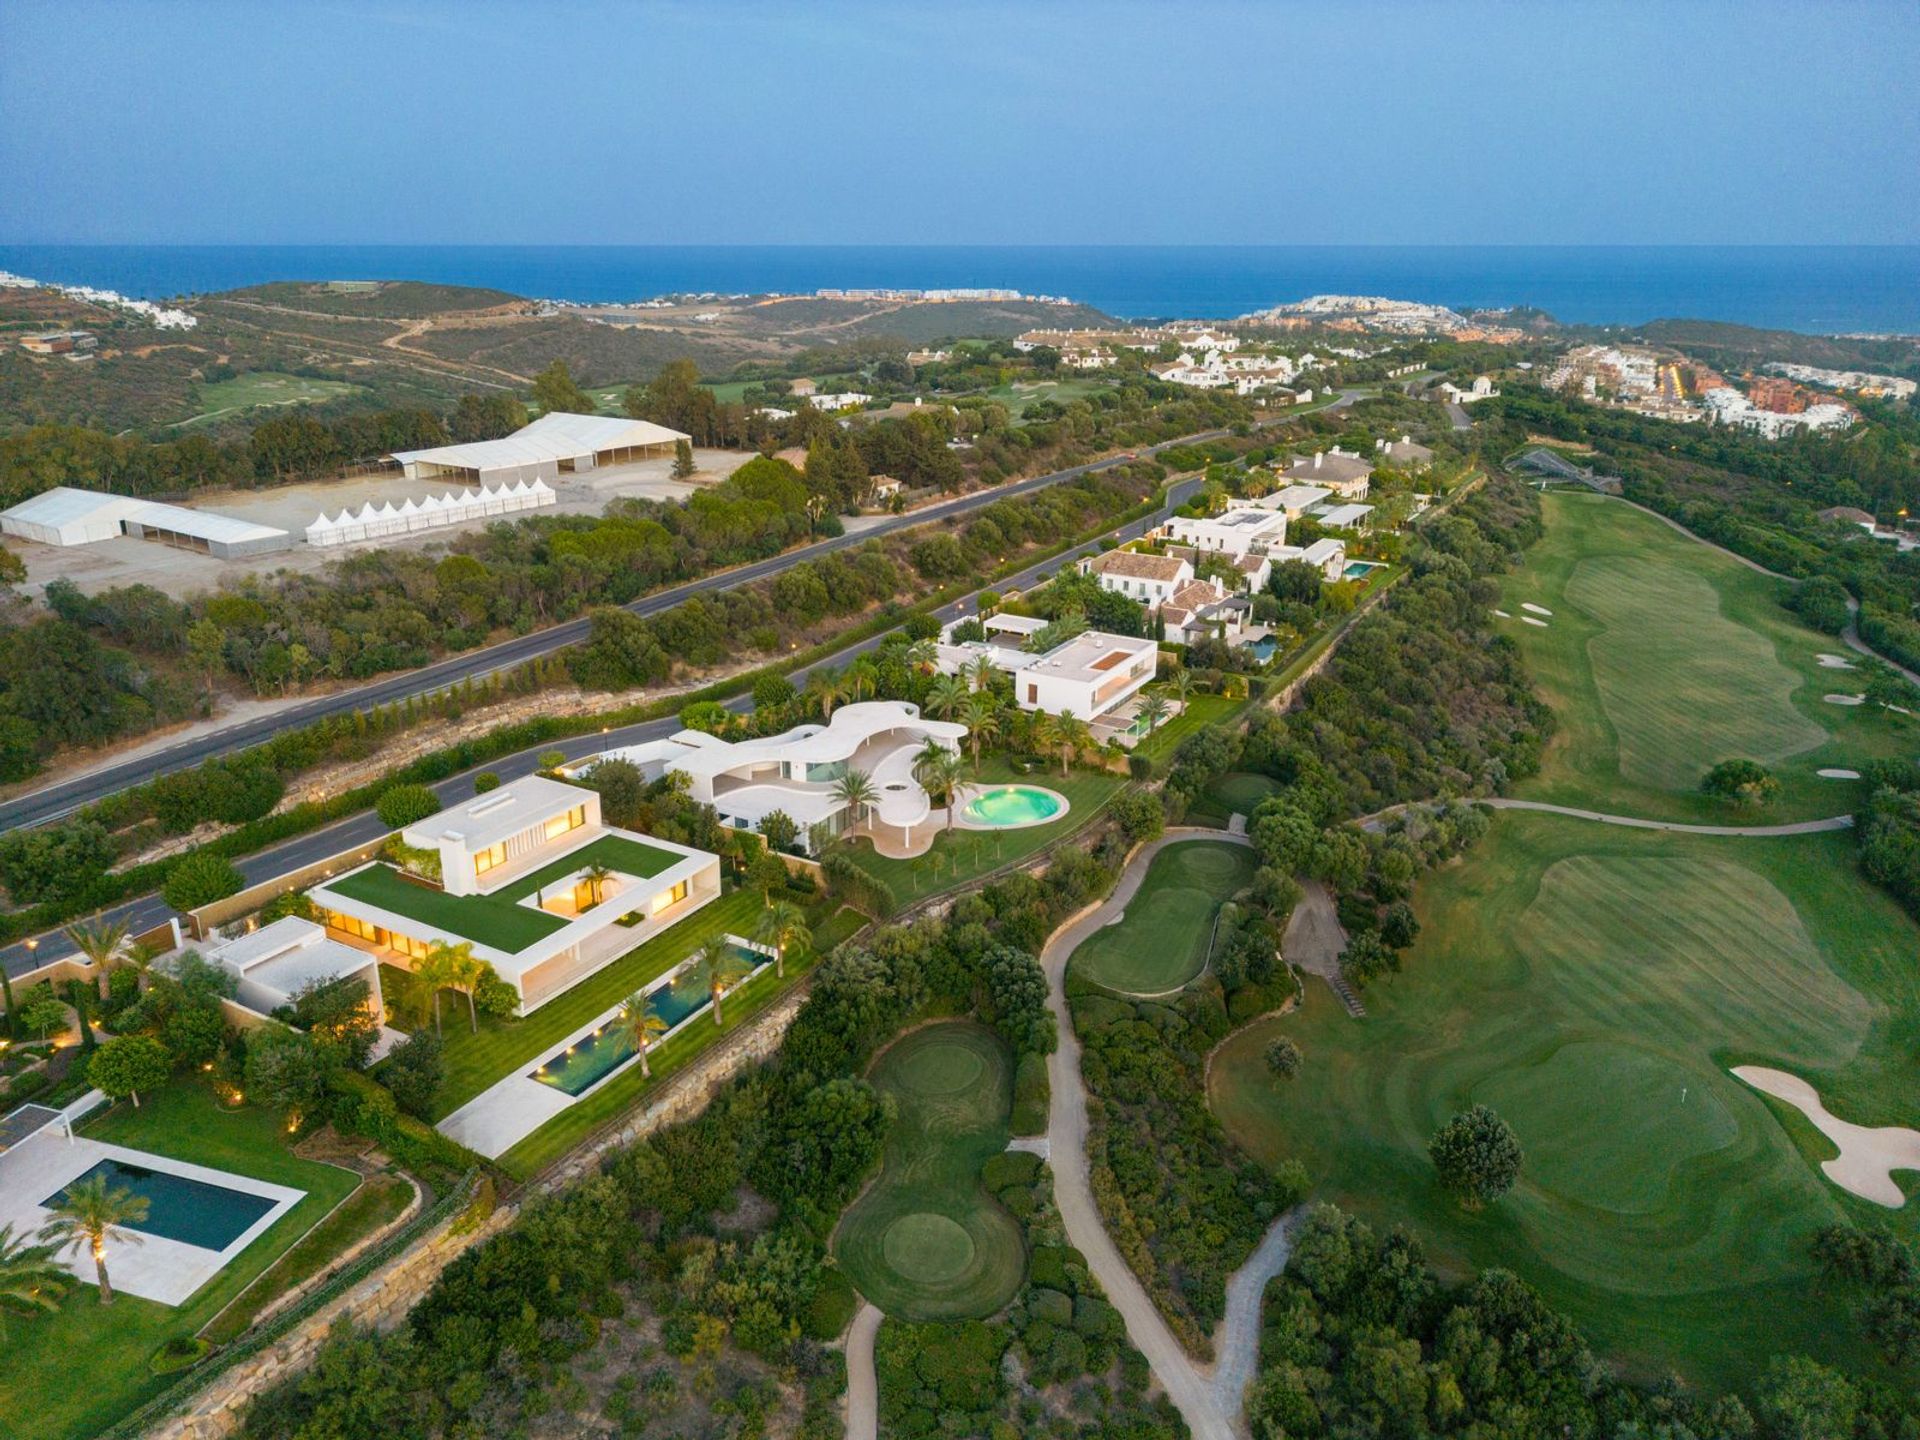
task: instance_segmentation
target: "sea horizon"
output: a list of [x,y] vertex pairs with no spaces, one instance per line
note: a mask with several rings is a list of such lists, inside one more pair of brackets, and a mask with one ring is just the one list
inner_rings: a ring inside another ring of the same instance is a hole
[[405,280],[496,289],[535,299],[604,305],[671,294],[810,293],[817,290],[998,288],[1069,299],[1123,319],[1225,319],[1318,293],[1369,294],[1469,308],[1534,307],[1572,324],[1632,326],[1663,318],[1699,319],[1820,334],[1920,332],[1920,245],[1415,246],[1079,245],[977,246],[885,245],[90,245],[0,244],[0,269],[52,284],[89,285],[155,301],[287,280]]

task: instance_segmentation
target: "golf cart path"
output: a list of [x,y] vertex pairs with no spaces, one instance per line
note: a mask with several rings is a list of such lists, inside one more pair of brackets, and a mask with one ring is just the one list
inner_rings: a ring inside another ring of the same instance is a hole
[[1122,917],[1154,858],[1166,846],[1192,841],[1250,844],[1246,837],[1212,829],[1180,828],[1136,849],[1111,895],[1069,919],[1051,935],[1040,956],[1049,984],[1049,1005],[1058,1023],[1058,1046],[1049,1060],[1051,1095],[1048,1138],[1056,1201],[1069,1241],[1084,1255],[1091,1271],[1125,1322],[1128,1335],[1186,1422],[1193,1440],[1236,1440],[1246,1434],[1242,1420],[1244,1387],[1257,1359],[1260,1302],[1267,1279],[1284,1267],[1288,1253],[1288,1218],[1277,1221],[1249,1261],[1228,1283],[1228,1313],[1216,1337],[1216,1363],[1203,1367],[1187,1355],[1107,1233],[1092,1193],[1087,1155],[1087,1100],[1080,1069],[1080,1047],[1064,997],[1064,971],[1072,952],[1091,935]]
[[875,1366],[875,1340],[884,1314],[864,1298],[849,1328],[845,1344],[845,1356],[847,1375],[847,1414],[845,1434],[848,1440],[877,1440],[877,1380]]
[[[1725,826],[1674,822],[1605,813],[1544,802],[1502,797],[1480,797],[1466,803],[1497,809],[1530,811],[1564,816],[1624,827],[1710,836],[1764,838],[1803,835],[1849,829],[1853,824],[1852,814],[1767,826]],[[1364,828],[1375,828],[1375,822],[1410,807],[1396,804],[1362,818],[1357,822]]]

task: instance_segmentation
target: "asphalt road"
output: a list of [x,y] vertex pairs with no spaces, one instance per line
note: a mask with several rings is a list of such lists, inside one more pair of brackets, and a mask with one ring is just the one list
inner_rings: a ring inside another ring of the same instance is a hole
[[[675,715],[529,748],[456,774],[432,787],[447,805],[472,797],[472,776],[484,768],[509,781],[535,772],[538,754],[557,748],[573,760],[610,748],[670,736],[681,728]],[[383,836],[387,829],[370,809],[235,861],[250,886]],[[1027,588],[1084,555],[1096,553],[1105,538],[1133,539],[1160,523],[1169,511],[1188,501],[1201,484],[1197,476],[1169,485],[1166,504],[1161,510],[997,580],[989,588],[999,592]],[[30,952],[23,941],[0,950],[0,963],[13,976],[75,950],[60,929],[38,936],[38,952]],[[135,933],[164,923],[175,912],[155,893],[109,908],[108,918],[125,921]],[[789,673],[797,687],[817,667],[841,668],[858,655],[879,648],[885,633],[862,640]],[[943,623],[973,613],[977,590],[933,612]],[[744,712],[751,708],[751,697],[742,695],[726,702],[729,709]]]
[[[591,623],[583,617],[359,686],[322,696],[284,710],[186,740],[174,746],[45,787],[0,804],[0,830],[42,823],[136,784],[266,740],[319,719],[442,690],[469,678],[478,679],[583,641]],[[776,575],[794,565],[903,529],[956,518],[995,502],[1126,463],[1126,456],[1115,456],[961,497],[892,518],[860,532],[826,540],[650,594],[626,607],[640,616],[654,615],[696,595],[729,589]],[[1218,428],[1144,447],[1130,454],[1149,457],[1170,448],[1224,438],[1230,432]],[[1323,414],[1349,406],[1362,392],[1348,390]],[[1288,417],[1280,416],[1261,423],[1265,426],[1283,423]]]

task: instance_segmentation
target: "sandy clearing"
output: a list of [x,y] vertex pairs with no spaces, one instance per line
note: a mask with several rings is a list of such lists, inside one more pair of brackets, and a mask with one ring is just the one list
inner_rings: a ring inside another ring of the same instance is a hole
[[1493,612],[1495,616],[1505,619],[1513,618],[1510,613],[1504,610],[1496,608]]
[[1832,767],[1819,769],[1816,773],[1818,777],[1836,780],[1856,780],[1860,778],[1860,772],[1849,768]]
[[1822,1163],[1822,1170],[1832,1182],[1851,1193],[1888,1208],[1902,1208],[1906,1195],[1892,1177],[1894,1170],[1920,1171],[1920,1131],[1905,1127],[1864,1127],[1840,1120],[1826,1109],[1817,1091],[1802,1078],[1770,1067],[1740,1066],[1730,1072],[1741,1081],[1800,1110],[1816,1128],[1839,1148],[1840,1155]]
[[1535,626],[1541,628],[1549,628],[1546,621],[1538,619],[1530,615],[1524,615],[1520,617],[1523,623]]
[[1823,696],[1825,703],[1841,706],[1858,706],[1864,703],[1864,696],[1835,693],[1830,693]]
[[1550,618],[1554,612],[1547,608],[1531,602],[1522,602],[1521,608],[1533,614]]
[[1843,656],[1826,652],[1816,653],[1816,661],[1820,667],[1832,669],[1853,669],[1857,668],[1852,661]]

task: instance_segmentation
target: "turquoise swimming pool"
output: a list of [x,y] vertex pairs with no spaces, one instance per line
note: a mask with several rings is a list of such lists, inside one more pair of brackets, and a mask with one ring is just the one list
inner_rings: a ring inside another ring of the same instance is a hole
[[[637,1056],[637,1049],[615,1016],[538,1067],[529,1077],[576,1098]],[[664,1023],[668,1033],[710,1005],[709,986],[699,967],[690,960],[677,967],[671,980],[648,993],[649,1007]],[[774,957],[737,941],[728,948],[751,968],[743,983]]]
[[1052,791],[1027,786],[1013,785],[999,787],[974,798],[962,810],[962,817],[973,825],[989,828],[1015,828],[1039,824],[1054,819],[1066,810],[1066,801]]
[[1277,643],[1272,637],[1266,637],[1252,643],[1249,648],[1261,664],[1265,664],[1272,658],[1278,648]]
[[1378,562],[1351,561],[1346,566],[1343,572],[1344,577],[1348,579],[1365,578],[1374,568],[1382,568]]
[[[94,1165],[73,1184],[104,1176],[108,1189],[125,1189],[148,1201],[148,1213],[142,1220],[125,1224],[129,1230],[215,1251],[223,1251],[276,1206],[275,1199],[109,1158]],[[41,1203],[51,1209],[66,1193],[66,1188]]]

